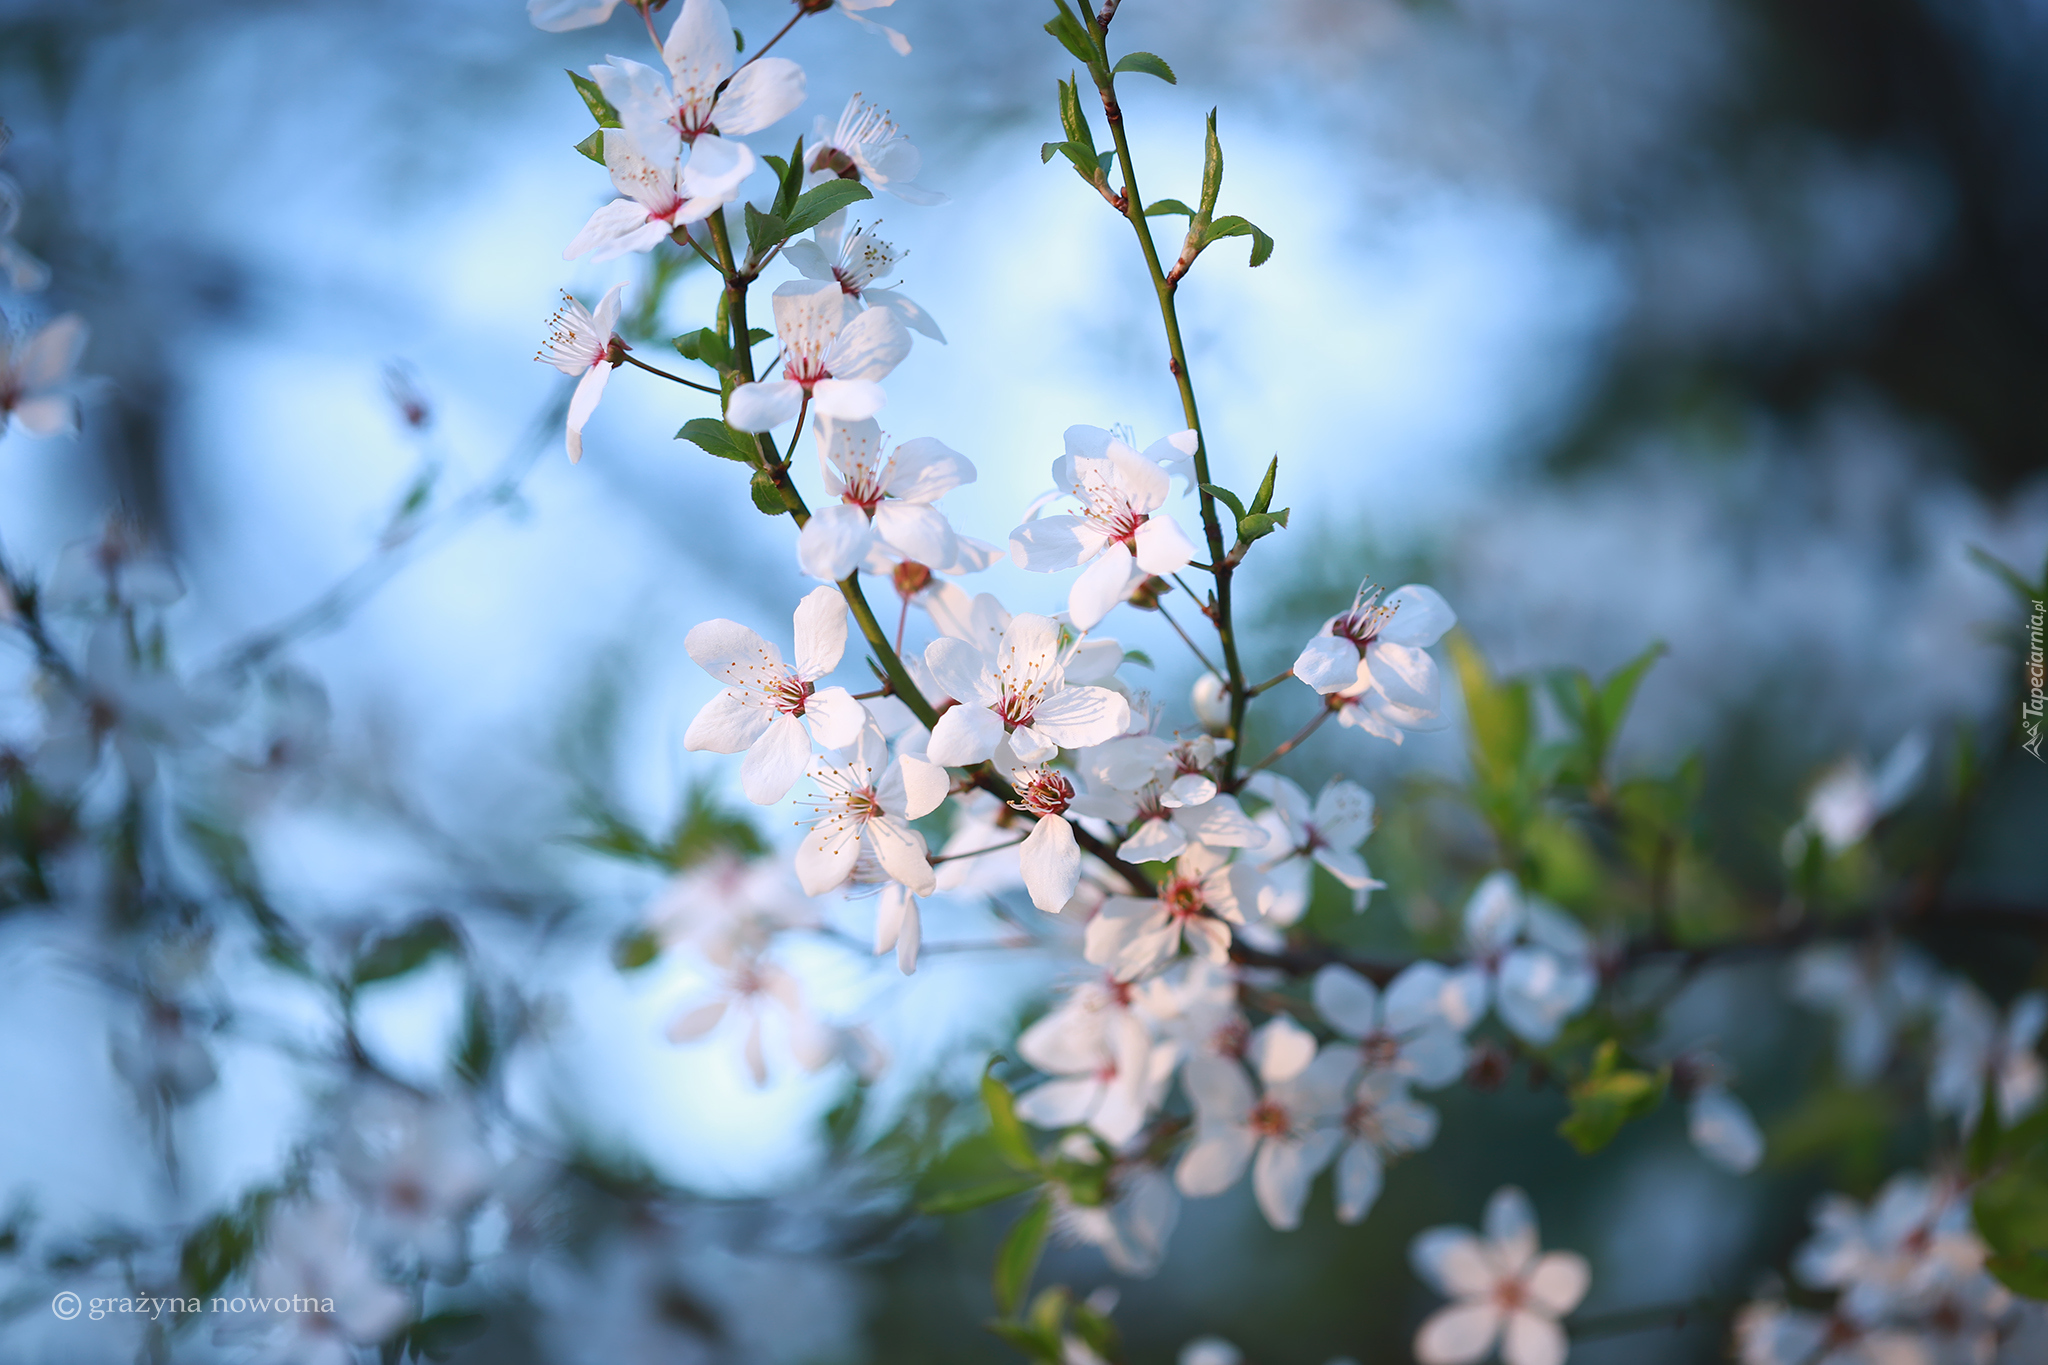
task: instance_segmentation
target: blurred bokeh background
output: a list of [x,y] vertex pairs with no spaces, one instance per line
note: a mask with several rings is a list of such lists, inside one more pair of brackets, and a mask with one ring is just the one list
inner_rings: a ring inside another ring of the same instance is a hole
[[[967,901],[929,911],[927,960],[907,982],[869,964],[858,904],[796,964],[825,1015],[859,1023],[891,1064],[852,1114],[853,1065],[751,1083],[730,1047],[672,1047],[661,1030],[694,985],[688,963],[614,964],[665,874],[577,842],[597,829],[669,829],[694,789],[738,800],[732,767],[680,744],[712,685],[681,650],[691,623],[729,615],[777,636],[802,587],[788,526],[754,514],[733,471],[671,435],[708,407],[622,372],[570,467],[559,448],[560,375],[531,361],[559,291],[646,297],[646,262],[564,263],[560,249],[609,189],[573,147],[590,120],[562,72],[645,43],[630,8],[601,29],[545,35],[511,1],[7,0],[0,2],[0,167],[23,192],[15,241],[51,268],[49,288],[8,305],[15,324],[76,310],[92,327],[81,437],[0,441],[0,538],[15,569],[41,574],[117,510],[176,562],[188,591],[164,616],[172,654],[191,675],[250,646],[291,674],[318,762],[192,797],[232,815],[268,901],[315,937],[351,945],[431,915],[459,926],[465,953],[363,988],[356,1039],[379,1068],[430,1090],[452,1085],[486,963],[506,1053],[480,1249],[451,1302],[491,1314],[464,1360],[992,1360],[985,1273],[1001,1218],[917,1219],[896,1190],[909,1152],[1044,997],[1052,960],[1031,951],[979,951],[1004,925]],[[1656,639],[1668,643],[1621,743],[1623,765],[1658,771],[1702,755],[1705,844],[1733,884],[1781,883],[1780,840],[1819,770],[1923,731],[1947,763],[1958,733],[2000,734],[2017,695],[2017,603],[1970,549],[2037,573],[2048,538],[2048,8],[2031,0],[1273,0],[1125,0],[1118,41],[1166,55],[1181,77],[1126,97],[1147,196],[1191,194],[1212,105],[1228,159],[1223,201],[1279,242],[1261,269],[1218,247],[1180,292],[1218,469],[1246,487],[1275,453],[1292,522],[1243,577],[1263,677],[1366,577],[1436,583],[1497,669],[1614,668]],[[1417,1227],[1476,1220],[1488,1190],[1511,1179],[1534,1191],[1548,1241],[1589,1255],[1598,1310],[1746,1293],[1801,1235],[1809,1196],[1916,1154],[1909,1124],[1848,1173],[1803,1104],[1828,1038],[1781,1001],[1779,963],[1707,975],[1679,1001],[1670,1026],[1727,1056],[1775,1143],[1766,1174],[1744,1182],[1700,1162],[1671,1113],[1583,1163],[1556,1136],[1554,1094],[1446,1095],[1443,1141],[1398,1171],[1367,1225],[1336,1228],[1319,1193],[1302,1233],[1267,1231],[1244,1191],[1188,1207],[1162,1273],[1122,1283],[1088,1249],[1057,1253],[1050,1270],[1082,1289],[1117,1282],[1135,1359],[1161,1362],[1197,1333],[1222,1332],[1262,1363],[1397,1359],[1430,1300],[1402,1259]],[[889,429],[944,439],[980,471],[948,504],[961,529],[999,542],[1042,486],[1069,423],[1127,424],[1145,441],[1181,425],[1128,230],[1038,146],[1057,131],[1054,81],[1071,67],[1032,5],[898,0],[910,57],[832,16],[800,25],[782,48],[810,72],[806,108],[754,142],[775,151],[858,90],[894,111],[949,205],[868,205],[908,253],[903,285],[947,330],[890,379]],[[119,1279],[121,1235],[226,1209],[349,1124],[362,1087],[318,1057],[332,1028],[319,999],[202,910],[112,928],[89,876],[0,912],[0,1206],[17,1201],[3,1274],[75,1245],[80,1276]],[[2048,782],[2007,752],[1964,845],[1963,883],[2014,904],[2048,896]],[[1365,851],[1389,876],[1370,933],[1426,935],[1467,888],[1407,850],[1471,844],[1389,825]],[[1458,729],[1391,747],[1349,731],[1293,773],[1308,784],[1340,768],[1390,798],[1412,774],[1460,771]],[[0,1359],[130,1360],[145,1341],[134,1322],[54,1322],[39,1299],[0,1323]],[[1716,1322],[1577,1346],[1586,1362],[1717,1360],[1726,1338]],[[642,325],[651,351],[708,319],[712,283],[685,269]],[[1156,693],[1178,706],[1197,670],[1154,616],[1119,631],[1156,661]],[[1937,944],[2011,988],[2037,970],[2027,939]],[[200,1048],[203,1085],[136,1084],[136,1048]],[[999,565],[981,583],[1018,608],[1056,609],[1062,585]],[[7,737],[34,735],[30,656],[10,648]],[[786,7],[740,0],[734,22],[765,37]],[[1269,743],[1310,712],[1306,691],[1265,724]],[[750,811],[763,838],[787,841],[786,816]],[[232,1349],[181,1337],[167,1359]]]

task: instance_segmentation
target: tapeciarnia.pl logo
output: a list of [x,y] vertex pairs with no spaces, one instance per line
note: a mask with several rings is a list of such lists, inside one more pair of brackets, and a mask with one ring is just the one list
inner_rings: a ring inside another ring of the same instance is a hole
[[2045,761],[2042,752],[2044,708],[2048,703],[2048,661],[2044,661],[2044,617],[2048,617],[2048,600],[2034,599],[2028,625],[2028,649],[2025,662],[2027,688],[2022,707],[2021,723],[2026,736],[2022,747],[2039,761]]

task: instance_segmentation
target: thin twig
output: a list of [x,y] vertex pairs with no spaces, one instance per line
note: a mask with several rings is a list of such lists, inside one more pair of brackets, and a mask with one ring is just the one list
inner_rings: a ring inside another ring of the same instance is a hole
[[1217,670],[1185,630],[1167,610],[1162,601],[1157,608],[1160,613],[1180,636],[1197,659],[1208,672],[1216,674]]
[[1267,767],[1306,740],[1334,713],[1334,708],[1326,705],[1292,738],[1279,746],[1262,759],[1245,770],[1246,777]]
[[721,395],[721,390],[714,386],[708,386],[668,372],[639,360],[627,352],[620,351],[620,358],[638,368],[684,386],[716,396]]

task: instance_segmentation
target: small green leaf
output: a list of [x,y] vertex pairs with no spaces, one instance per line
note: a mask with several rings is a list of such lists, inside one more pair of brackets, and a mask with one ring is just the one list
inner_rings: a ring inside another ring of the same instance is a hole
[[672,339],[672,345],[685,358],[702,362],[715,368],[723,370],[732,368],[732,358],[729,346],[721,332],[711,328],[704,328],[697,331],[683,334]]
[[1077,79],[1069,78],[1058,83],[1061,121],[1067,140],[1094,149],[1095,140],[1082,103],[1079,96]]
[[472,1084],[481,1084],[489,1075],[497,1058],[498,1048],[488,996],[479,986],[472,984],[465,997],[464,1022],[454,1059],[454,1068],[457,1074]]
[[1134,51],[1123,56],[1112,69],[1116,73],[1137,73],[1153,75],[1171,85],[1177,85],[1177,79],[1169,64],[1155,54],[1142,51]]
[[1252,513],[1262,513],[1268,511],[1275,490],[1278,458],[1277,454],[1272,460],[1249,509]]
[[568,71],[571,80],[600,128],[622,128],[618,112],[595,82],[573,71]]
[[2039,585],[2029,583],[2019,572],[1980,547],[1972,545],[1967,552],[1973,562],[2003,582],[2026,604],[2048,595],[2048,575],[2044,575],[2044,582]]
[[754,504],[764,515],[781,516],[789,510],[778,487],[765,472],[757,472],[750,482],[750,494]]
[[750,346],[757,345],[772,338],[774,334],[771,330],[757,327],[749,329],[748,340]]
[[217,1215],[200,1224],[186,1239],[180,1250],[180,1271],[182,1282],[195,1296],[206,1297],[233,1275],[248,1259],[255,1247],[257,1232],[252,1210],[245,1207],[234,1213]]
[[376,938],[357,960],[353,973],[353,982],[358,986],[407,974],[423,965],[436,953],[453,952],[459,949],[460,941],[451,925],[438,916],[419,921],[394,933]]
[[575,145],[574,149],[599,165],[606,165],[603,140],[605,131],[600,128]]
[[998,1151],[1005,1161],[1017,1170],[1035,1172],[1040,1169],[1040,1164],[1022,1123],[1016,1116],[1012,1094],[992,1072],[998,1058],[991,1058],[981,1082],[981,1096],[991,1121],[991,1135]]
[[784,219],[772,214],[763,214],[749,202],[743,208],[750,254],[757,258],[765,255],[767,251],[793,235]]
[[1248,542],[1262,538],[1287,525],[1291,509],[1283,509],[1277,513],[1249,513],[1238,521],[1238,534],[1241,539]]
[[620,936],[613,945],[612,958],[615,966],[622,971],[631,971],[647,965],[656,959],[660,952],[660,940],[649,930],[642,928]]
[[1042,1199],[1031,1207],[1006,1236],[997,1254],[993,1277],[993,1288],[998,1311],[1006,1317],[1013,1313],[1028,1287],[1041,1255],[1052,1212],[1051,1201]]
[[787,161],[772,156],[763,158],[776,168],[778,183],[777,193],[770,210],[775,216],[787,219],[802,191],[802,181],[804,173],[802,136],[799,136]]
[[1196,211],[1177,199],[1166,198],[1156,201],[1144,211],[1146,216],[1178,215],[1193,218]]
[[805,192],[799,196],[786,220],[786,230],[790,237],[811,229],[835,213],[854,203],[872,198],[872,190],[855,180],[834,179]]
[[1007,1199],[1038,1187],[1043,1182],[1035,1175],[1017,1173],[973,1186],[936,1192],[920,1200],[918,1206],[921,1212],[930,1215],[947,1215],[968,1211]]
[[1610,742],[1620,729],[1643,677],[1651,666],[1667,652],[1667,645],[1658,640],[1600,684],[1598,706],[1604,739]]
[[1213,107],[1207,117],[1205,150],[1200,207],[1197,220],[1205,223],[1214,212],[1223,175],[1223,158],[1216,126],[1217,111]]
[[1572,1111],[1557,1129],[1583,1155],[1590,1155],[1608,1145],[1626,1123],[1650,1113],[1661,1101],[1668,1082],[1668,1068],[1653,1073],[1620,1066],[1619,1043],[1610,1037],[1597,1050],[1591,1074],[1570,1088]]
[[1273,239],[1262,230],[1240,216],[1228,215],[1211,223],[1205,231],[1199,244],[1203,248],[1222,238],[1234,236],[1250,236],[1253,240],[1249,263],[1253,268],[1262,265],[1270,257],[1274,248]]
[[1214,498],[1226,504],[1237,518],[1242,519],[1246,514],[1246,509],[1241,501],[1235,494],[1219,485],[1201,483],[1200,488]]
[[1059,11],[1056,18],[1044,24],[1044,30],[1059,41],[1076,59],[1093,68],[1099,64],[1100,56],[1096,51],[1085,27],[1062,0],[1054,0]]
[[745,40],[743,34],[739,28],[735,26],[732,31],[734,39],[735,48],[735,52],[745,52]]
[[1126,649],[1124,653],[1124,662],[1136,664],[1143,667],[1152,668],[1156,667],[1152,658],[1145,651],[1134,649]]

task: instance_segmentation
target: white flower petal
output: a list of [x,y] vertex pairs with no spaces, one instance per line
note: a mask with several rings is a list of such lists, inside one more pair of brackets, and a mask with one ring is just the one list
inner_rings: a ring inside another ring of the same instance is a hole
[[986,706],[963,703],[949,709],[939,717],[927,749],[927,757],[934,763],[946,766],[969,766],[989,759],[1005,735],[1003,721]]
[[1416,1336],[1413,1349],[1418,1365],[1465,1365],[1482,1360],[1489,1352],[1501,1331],[1502,1317],[1500,1310],[1490,1302],[1455,1304],[1442,1308],[1426,1319]]
[[735,389],[728,405],[726,421],[737,430],[751,432],[766,432],[795,418],[799,412],[803,396],[801,386],[790,379],[742,384]]
[[765,129],[795,110],[805,99],[806,81],[802,68],[796,62],[776,57],[761,57],[740,68],[717,99],[714,112],[717,129],[725,137],[742,136]]
[[795,669],[797,676],[807,681],[815,680],[836,668],[843,656],[848,634],[848,611],[844,596],[834,588],[820,587],[812,590],[800,602],[794,613]]
[[841,504],[818,509],[798,534],[798,564],[807,576],[835,583],[845,578],[858,568],[874,543],[874,531],[868,517],[858,507]]
[[1354,1039],[1365,1038],[1378,1027],[1379,992],[1371,983],[1351,969],[1340,964],[1330,964],[1319,970],[1312,982],[1312,1001],[1318,1013],[1339,1033]]
[[742,765],[742,788],[749,800],[759,805],[772,805],[783,799],[799,777],[803,775],[811,757],[811,741],[802,723],[793,715],[779,714],[759,739],[751,746]]
[[688,727],[684,740],[685,749],[692,752],[703,751],[730,754],[748,751],[775,719],[777,712],[732,690],[723,690],[703,707]]
[[829,687],[817,691],[805,701],[804,717],[809,723],[810,732],[819,746],[832,749],[843,748],[855,742],[868,720],[868,714],[864,706],[842,687]]
[[1327,694],[1341,691],[1356,684],[1360,667],[1360,660],[1356,646],[1347,639],[1324,635],[1311,639],[1294,662],[1292,669],[1293,675],[1320,693]]
[[1070,825],[1064,818],[1055,815],[1041,818],[1019,848],[1020,865],[1026,888],[1034,905],[1046,913],[1059,913],[1073,897],[1077,888],[1081,863],[1080,852]]
[[1394,607],[1394,613],[1381,630],[1379,638],[1392,643],[1420,647],[1433,645],[1456,624],[1456,617],[1446,601],[1432,588],[1418,584],[1407,584],[1396,589],[1384,599],[1382,605]]
[[1106,688],[1090,686],[1069,686],[1050,696],[1034,710],[1031,726],[1062,748],[1076,749],[1102,743],[1121,734],[1130,723],[1129,703],[1123,696]]
[[1091,563],[1069,590],[1068,614],[1077,628],[1088,630],[1100,623],[1113,609],[1124,601],[1145,575],[1134,559],[1120,546],[1111,546]]
[[1394,703],[1426,711],[1437,711],[1440,700],[1440,680],[1435,660],[1424,649],[1378,640],[1370,646],[1366,655],[1366,663],[1378,688]]
[[1554,1320],[1526,1311],[1519,1311],[1508,1315],[1501,1346],[1502,1365],[1562,1365],[1567,1356],[1568,1344],[1563,1330]]

